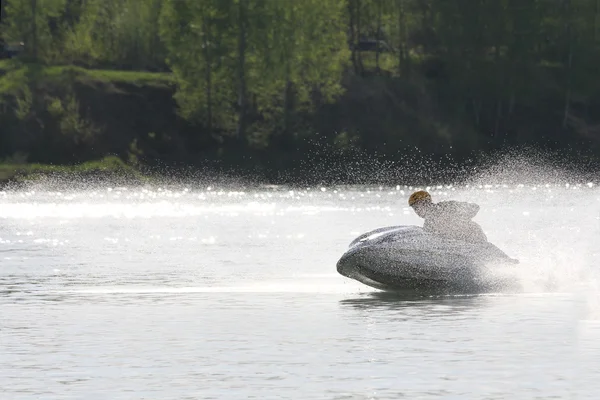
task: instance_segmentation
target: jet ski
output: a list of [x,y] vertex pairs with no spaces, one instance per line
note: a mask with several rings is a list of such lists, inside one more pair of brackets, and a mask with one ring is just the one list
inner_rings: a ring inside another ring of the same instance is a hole
[[391,226],[374,230],[361,235],[351,242],[348,249],[337,262],[337,271],[342,275],[377,289],[398,292],[475,293],[509,290],[515,290],[519,287],[515,277],[495,273],[494,267],[518,265],[519,261],[510,257],[492,243],[471,243],[453,239],[427,232],[417,226]]

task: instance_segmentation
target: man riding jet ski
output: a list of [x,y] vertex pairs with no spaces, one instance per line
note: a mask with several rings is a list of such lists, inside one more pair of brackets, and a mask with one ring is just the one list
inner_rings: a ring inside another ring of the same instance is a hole
[[455,239],[473,243],[482,242],[487,242],[487,238],[482,229],[478,224],[471,220],[478,212],[480,207],[476,204],[472,203],[453,201],[445,201],[433,203],[431,195],[425,191],[417,191],[410,196],[408,202],[418,216],[424,219],[423,231]]
[[378,289],[390,291],[419,291],[423,290],[470,292],[502,290],[518,286],[512,277],[497,276],[489,267],[493,265],[501,266],[517,264],[518,260],[512,259],[501,250],[488,241],[480,226],[471,220],[479,210],[479,206],[472,203],[452,201],[433,202],[430,194],[425,191],[418,191],[411,195],[408,202],[417,215],[425,220],[423,227],[402,225],[379,228],[361,235],[351,242],[349,248],[337,262],[337,271],[342,275]]

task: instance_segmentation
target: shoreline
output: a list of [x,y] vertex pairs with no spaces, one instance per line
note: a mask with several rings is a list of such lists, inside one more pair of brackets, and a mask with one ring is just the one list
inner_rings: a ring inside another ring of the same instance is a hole
[[[477,185],[486,184],[530,185],[549,184],[553,185],[570,184],[597,185],[600,181],[600,170],[597,165],[582,163],[578,165],[570,162],[566,159],[559,161],[550,157],[542,159],[524,155],[506,155],[484,160],[473,160],[469,163],[428,165],[427,170],[419,170],[418,166],[401,163],[390,163],[378,171],[376,166],[370,165],[370,169],[356,173],[347,173],[342,165],[319,165],[317,169],[263,170],[258,171],[231,166],[227,168],[204,167],[156,167],[141,165],[130,165],[113,155],[102,159],[73,165],[17,164],[0,164],[0,190],[14,190],[39,185],[60,189],[71,189],[113,186],[130,187],[210,186],[224,188],[284,187],[288,188],[345,186],[424,187]],[[360,160],[363,164],[368,165],[370,160]]]

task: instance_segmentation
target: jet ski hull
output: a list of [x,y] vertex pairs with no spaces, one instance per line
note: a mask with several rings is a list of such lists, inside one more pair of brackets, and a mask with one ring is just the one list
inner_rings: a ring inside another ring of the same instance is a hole
[[395,226],[378,229],[361,235],[352,242],[348,250],[337,263],[337,271],[342,275],[378,289],[386,291],[402,291],[464,293],[513,289],[517,286],[514,279],[493,275],[488,267],[496,265],[510,265],[518,263],[491,243],[468,243],[445,238],[425,232],[418,226]]

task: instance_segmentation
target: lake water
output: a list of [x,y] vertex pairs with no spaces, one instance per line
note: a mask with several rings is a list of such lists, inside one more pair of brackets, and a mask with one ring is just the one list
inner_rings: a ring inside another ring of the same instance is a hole
[[491,241],[521,262],[520,278],[524,293],[402,298],[387,295],[336,274],[335,264],[354,236],[385,225],[422,223],[405,205],[412,188],[396,187],[197,187],[109,188],[58,191],[39,186],[26,190],[0,192],[0,385],[3,399],[398,399],[597,399],[600,388],[600,301],[597,269],[600,250],[600,192],[594,185],[538,184],[431,188],[435,200],[454,199],[478,202],[482,208],[475,220],[481,224]]

